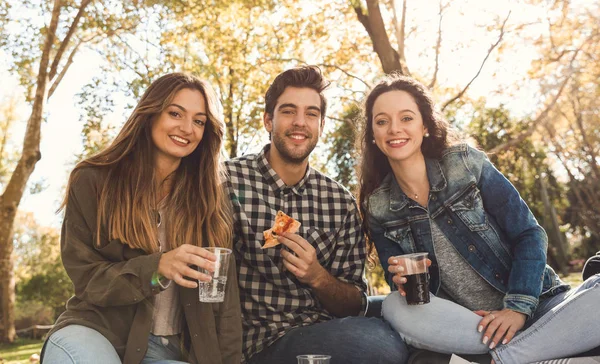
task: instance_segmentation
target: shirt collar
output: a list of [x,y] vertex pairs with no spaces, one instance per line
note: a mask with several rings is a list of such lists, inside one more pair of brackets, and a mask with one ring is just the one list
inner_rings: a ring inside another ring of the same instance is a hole
[[287,194],[291,191],[297,195],[302,195],[306,189],[307,182],[309,181],[311,168],[308,166],[305,174],[301,180],[296,184],[292,186],[286,185],[270,164],[267,158],[267,154],[271,147],[271,144],[267,144],[258,155],[257,161],[258,169],[265,178],[272,190],[277,194]]

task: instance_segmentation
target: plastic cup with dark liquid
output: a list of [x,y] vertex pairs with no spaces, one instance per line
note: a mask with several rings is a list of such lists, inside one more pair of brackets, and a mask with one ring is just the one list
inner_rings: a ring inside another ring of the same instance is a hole
[[425,304],[430,302],[429,285],[429,276],[427,262],[428,253],[414,253],[395,257],[398,259],[400,265],[404,267],[404,271],[403,276],[408,280],[403,286],[406,293],[406,300],[408,305],[418,305]]

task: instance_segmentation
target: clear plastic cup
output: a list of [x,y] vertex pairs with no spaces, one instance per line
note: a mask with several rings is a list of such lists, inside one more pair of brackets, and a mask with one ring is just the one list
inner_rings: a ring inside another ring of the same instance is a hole
[[396,257],[399,263],[399,265],[404,267],[404,272],[403,276],[408,280],[403,286],[406,293],[406,300],[408,305],[418,305],[425,304],[430,302],[429,285],[429,276],[427,262],[428,253],[415,253],[411,254],[401,255]]
[[232,251],[226,248],[209,247],[205,249],[216,255],[215,267],[215,271],[211,273],[207,270],[202,268],[198,268],[199,271],[212,277],[211,281],[208,282],[198,281],[199,295],[199,302],[224,302],[225,289],[227,281],[227,272]]

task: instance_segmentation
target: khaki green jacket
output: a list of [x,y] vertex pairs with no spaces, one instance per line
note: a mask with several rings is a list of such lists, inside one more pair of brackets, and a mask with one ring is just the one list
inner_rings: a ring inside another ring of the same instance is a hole
[[[160,253],[148,254],[138,249],[133,249],[117,240],[108,240],[105,227],[101,232],[100,245],[96,241],[97,201],[103,177],[99,169],[87,168],[80,171],[77,180],[72,184],[61,233],[62,260],[66,270],[74,285],[75,295],[67,302],[66,311],[58,319],[50,334],[68,325],[77,324],[95,329],[110,341],[125,364],[141,362],[145,354],[152,322],[154,295],[160,292],[159,288],[151,284],[152,274],[157,271]],[[179,287],[180,297],[187,328],[186,336],[189,342],[189,362],[199,364],[240,363],[242,338],[241,315],[235,261],[232,254],[224,303],[199,303],[198,290]]]

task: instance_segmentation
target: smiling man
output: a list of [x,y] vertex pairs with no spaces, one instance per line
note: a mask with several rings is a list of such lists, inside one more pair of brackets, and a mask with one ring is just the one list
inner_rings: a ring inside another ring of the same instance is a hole
[[[308,66],[288,70],[277,76],[265,95],[264,127],[270,134],[271,142],[259,153],[231,160],[226,163],[229,174],[228,189],[234,209],[234,247],[239,270],[239,281],[244,330],[244,357],[248,363],[295,363],[297,354],[331,354],[334,363],[403,363],[407,357],[406,348],[399,335],[380,319],[363,317],[367,307],[366,284],[364,277],[366,246],[355,200],[344,187],[309,166],[308,159],[323,131],[327,103],[322,91],[328,86],[317,67]],[[271,228],[279,210],[302,223],[296,234],[287,233],[278,237],[279,245],[265,250],[263,232]]]

